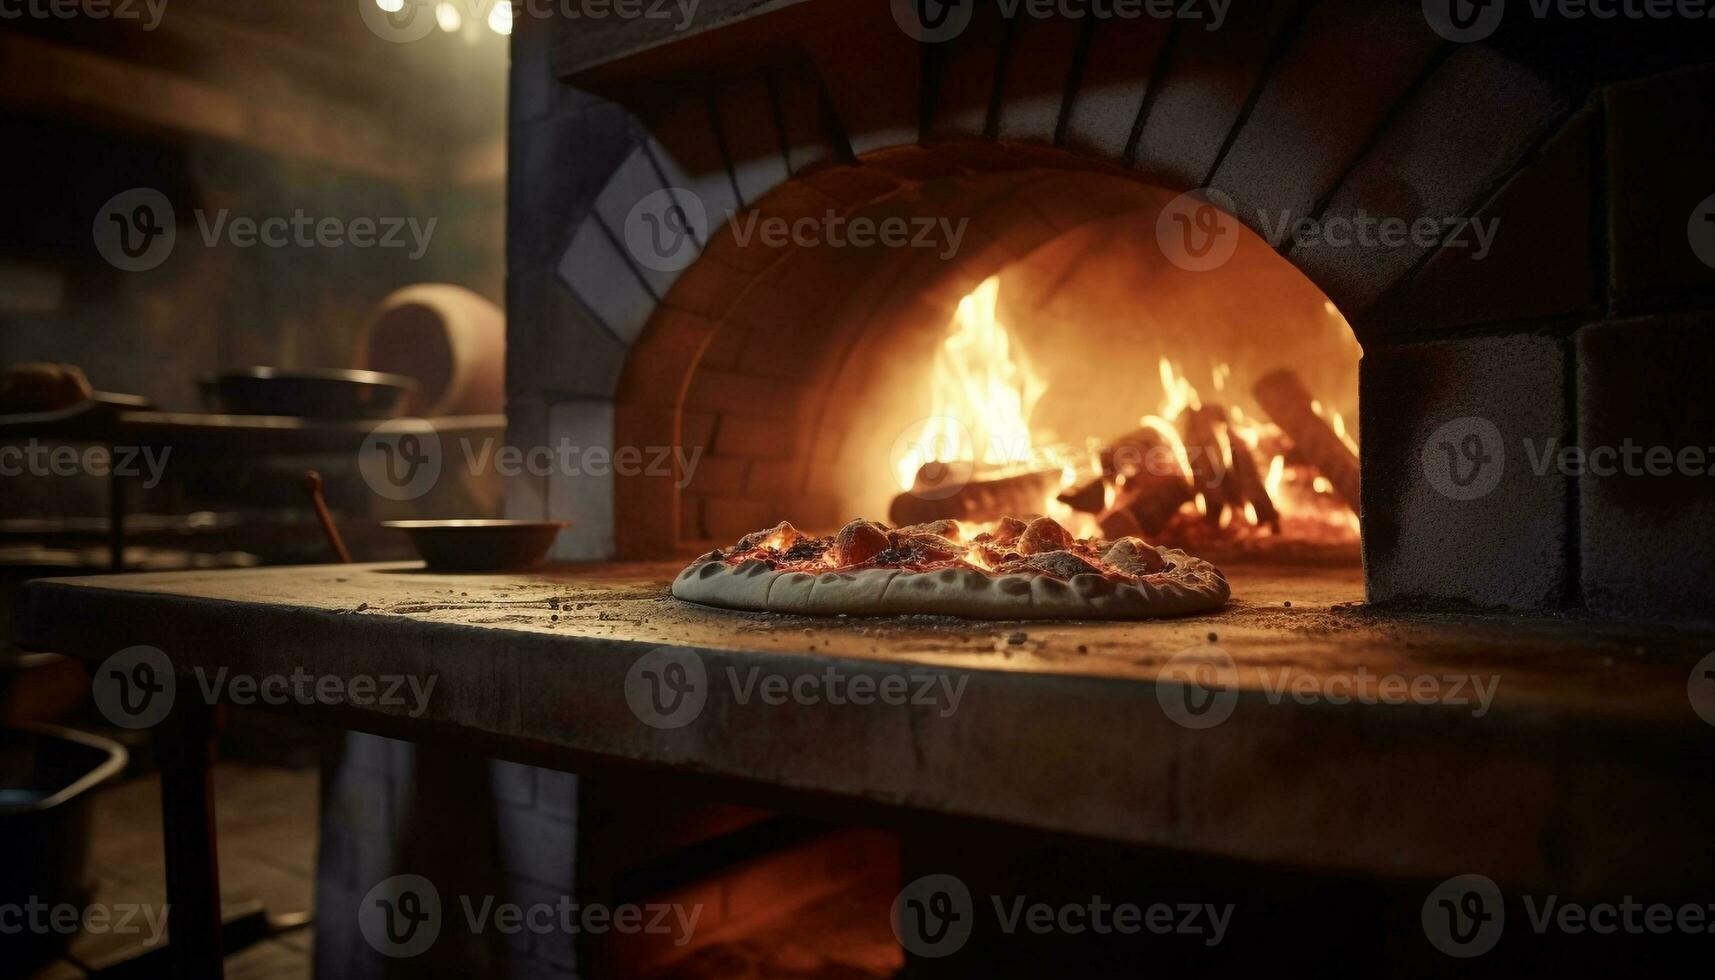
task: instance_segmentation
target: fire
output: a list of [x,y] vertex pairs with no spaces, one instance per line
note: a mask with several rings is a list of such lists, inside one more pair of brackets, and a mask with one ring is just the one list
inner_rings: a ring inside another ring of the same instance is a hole
[[[1103,476],[1101,457],[1104,440],[1092,438],[1081,444],[1063,443],[1032,427],[1032,414],[1048,387],[1020,351],[998,313],[999,276],[988,278],[961,300],[932,363],[930,416],[896,464],[895,476],[902,491],[914,488],[921,468],[932,461],[974,463],[985,479],[1023,472],[1059,471],[1058,487],[1049,493],[1037,512],[1053,517],[1079,537],[1102,534],[1094,514],[1075,510],[1057,499],[1062,491],[1086,486]],[[1185,413],[1204,411],[1205,400],[1183,365],[1164,356],[1156,364],[1163,396],[1154,411],[1139,418],[1139,425],[1156,433],[1189,479],[1196,459],[1230,474],[1237,454],[1248,453],[1285,532],[1324,541],[1356,539],[1358,523],[1350,508],[1335,496],[1329,481],[1305,466],[1287,461],[1291,443],[1275,424],[1250,417],[1234,402],[1246,389],[1226,362],[1211,365],[1212,405],[1217,406],[1211,447],[1187,447],[1184,434]],[[1217,523],[1227,534],[1241,537],[1261,530],[1257,504],[1246,501],[1240,509],[1224,508]],[[1200,485],[1181,509],[1180,517],[1201,519],[1214,507],[1224,507],[1220,490]],[[1342,415],[1316,402],[1311,409],[1326,420],[1337,436],[1357,451]],[[1103,485],[1103,508],[1115,506],[1117,487],[1110,478]],[[981,567],[975,549],[967,558]]]
[[[1324,477],[1301,466],[1288,466],[1286,455],[1287,441],[1277,425],[1248,417],[1237,404],[1226,408],[1226,427],[1215,429],[1216,446],[1203,448],[1200,452],[1219,453],[1226,472],[1231,470],[1236,442],[1259,464],[1268,460],[1261,483],[1280,516],[1284,531],[1324,541],[1355,540],[1359,529],[1358,518],[1335,494],[1332,484]],[[1183,411],[1201,408],[1201,397],[1181,366],[1164,358],[1159,362],[1164,394],[1157,414],[1143,416],[1139,424],[1154,429],[1169,440],[1185,472],[1190,472],[1188,453],[1172,421]],[[1311,411],[1328,421],[1333,432],[1356,453],[1358,449],[1340,413],[1313,400]],[[1235,523],[1252,530],[1261,527],[1255,505],[1246,501],[1240,516],[1228,511],[1221,514],[1220,527],[1228,528]],[[1232,374],[1229,364],[1216,364],[1211,372],[1216,393],[1223,393]],[[1183,507],[1183,514],[1207,515],[1209,503],[1201,491]]]
[[[1052,516],[1081,537],[1100,533],[1091,515],[1079,513],[1056,499],[1060,491],[1101,476],[1098,439],[1079,446],[1056,441],[1031,426],[1031,415],[1048,387],[1018,348],[998,312],[1000,279],[990,276],[960,302],[932,364],[930,415],[898,460],[894,475],[902,491],[912,489],[923,465],[933,462],[978,463],[987,479],[1020,472],[1059,471],[1058,486],[1045,496],[1036,512]],[[1104,502],[1111,506],[1115,488],[1104,488]]]
[[1265,488],[1271,498],[1279,498],[1284,472],[1285,457],[1280,454],[1275,454],[1271,460],[1265,482]]
[[1331,428],[1335,434],[1354,454],[1358,454],[1358,447],[1354,439],[1348,434],[1344,418],[1338,411],[1327,410],[1320,401],[1313,399],[1310,405],[1312,412],[1319,417],[1329,422]]
[[1031,413],[1047,387],[1021,355],[1014,352],[1010,334],[998,315],[999,277],[990,277],[960,301],[945,341],[935,356],[931,377],[931,412],[915,442],[915,451],[902,455],[895,472],[902,489],[909,490],[924,463],[969,461],[1000,468],[1032,459]]
[[1185,374],[1182,368],[1167,358],[1163,357],[1158,360],[1158,369],[1164,394],[1158,415],[1170,419],[1175,418],[1184,410],[1201,410],[1202,404],[1198,391]]

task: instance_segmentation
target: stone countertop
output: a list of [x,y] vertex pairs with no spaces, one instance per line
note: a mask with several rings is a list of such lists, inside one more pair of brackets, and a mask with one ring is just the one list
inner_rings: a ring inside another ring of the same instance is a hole
[[1136,623],[994,623],[934,617],[821,619],[707,609],[673,600],[665,588],[678,563],[561,566],[505,575],[434,574],[408,563],[40,579],[23,587],[15,627],[21,645],[99,660],[135,644],[161,648],[180,679],[251,676],[360,678],[416,680],[391,703],[351,704],[290,694],[280,706],[395,737],[454,741],[491,754],[581,771],[603,766],[824,812],[938,814],[1291,865],[1394,875],[1487,874],[1499,880],[1580,890],[1673,888],[1712,880],[1702,836],[1715,812],[1715,731],[1693,710],[1687,690],[1709,638],[1572,622],[1444,615],[1384,616],[1363,608],[1357,568],[1229,567],[1236,601],[1215,614]]

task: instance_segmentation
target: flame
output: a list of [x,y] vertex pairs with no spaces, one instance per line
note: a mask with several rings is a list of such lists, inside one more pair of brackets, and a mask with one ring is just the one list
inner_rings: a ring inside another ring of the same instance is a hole
[[[1290,523],[1297,533],[1326,540],[1357,536],[1358,521],[1344,505],[1333,497],[1331,483],[1301,466],[1288,466],[1284,450],[1289,444],[1276,425],[1249,417],[1238,404],[1226,408],[1225,426],[1214,426],[1214,446],[1195,447],[1198,456],[1218,454],[1228,473],[1241,447],[1259,464],[1268,460],[1261,481],[1284,526]],[[1202,395],[1181,364],[1164,357],[1157,362],[1163,393],[1157,412],[1140,418],[1140,425],[1155,431],[1172,450],[1183,472],[1191,473],[1191,449],[1182,440],[1177,422],[1182,412],[1202,409]],[[1240,511],[1223,510],[1216,522],[1220,528],[1231,530],[1260,528],[1256,506],[1248,500]],[[1182,515],[1203,518],[1218,504],[1207,488],[1197,487],[1193,498],[1182,506]],[[1311,410],[1329,422],[1332,431],[1357,452],[1342,416],[1315,400]],[[1230,365],[1222,361],[1210,368],[1213,390],[1225,397],[1237,397],[1242,385],[1229,395],[1233,372]]]
[[[1056,499],[1061,491],[1101,477],[1100,440],[1092,438],[1083,446],[1055,442],[1030,426],[1031,416],[1047,386],[1016,346],[1009,331],[998,315],[999,277],[989,277],[959,303],[932,364],[930,416],[897,463],[894,475],[902,490],[911,490],[922,466],[930,462],[972,462],[992,471],[1059,470],[1059,484],[1047,494],[1036,512],[1052,516],[1079,537],[1100,533],[1092,516],[1079,513]],[[1111,486],[1104,489],[1105,497],[1114,494]],[[971,563],[981,565],[973,552]]]
[[1318,400],[1313,399],[1310,406],[1313,413],[1328,423],[1335,434],[1354,454],[1358,454],[1358,447],[1355,441],[1348,433],[1343,416],[1337,411],[1326,409],[1324,405]]
[[1183,369],[1164,356],[1158,360],[1158,368],[1164,393],[1164,398],[1158,414],[1164,418],[1173,419],[1186,409],[1197,410],[1203,407],[1197,390],[1184,373]]
[[1285,457],[1281,454],[1275,454],[1272,459],[1264,482],[1266,490],[1272,499],[1279,497],[1284,471]]
[[998,316],[999,276],[989,278],[960,301],[951,322],[947,338],[935,355],[931,377],[931,413],[915,443],[918,452],[904,454],[895,473],[902,489],[910,490],[923,463],[967,461],[1002,466],[1028,461],[1033,454],[1029,417],[1047,387],[1020,354],[1015,354],[1009,332]]
[[1174,455],[1182,473],[1191,473],[1191,462],[1188,451],[1176,426],[1167,420],[1175,416],[1166,414],[1168,408],[1164,403],[1163,414],[1142,416],[1139,421],[1140,427],[1154,431],[1166,446]]
[[[1060,478],[1038,512],[1055,518],[1077,537],[1101,535],[1094,515],[1076,511],[1056,499],[1060,492],[1102,478],[1101,451],[1108,441],[1092,437],[1080,445],[1055,441],[1031,426],[1032,413],[1048,387],[1025,358],[998,313],[999,276],[988,278],[960,301],[933,360],[930,382],[930,416],[896,466],[895,477],[902,490],[911,490],[924,463],[967,461],[991,472],[1059,470]],[[1250,417],[1235,403],[1212,425],[1214,446],[1196,447],[1197,457],[1219,455],[1223,473],[1231,473],[1236,455],[1244,451],[1263,471],[1262,482],[1284,528],[1323,540],[1357,537],[1358,519],[1331,492],[1329,481],[1300,464],[1288,464],[1289,441],[1276,425]],[[1141,416],[1138,425],[1155,433],[1188,477],[1193,471],[1192,447],[1187,447],[1179,427],[1185,412],[1203,410],[1205,400],[1182,364],[1162,355],[1156,364],[1163,394],[1154,412]],[[1255,503],[1247,502],[1236,512],[1207,487],[1197,487],[1180,514],[1205,518],[1213,507],[1223,508],[1216,523],[1233,535],[1250,535],[1261,527]],[[1208,369],[1218,405],[1244,398],[1245,382],[1236,383],[1232,364],[1220,361]],[[1343,417],[1317,401],[1311,406],[1343,441],[1357,450]],[[1102,487],[1103,508],[1113,508],[1119,493],[1111,480]],[[954,539],[963,543],[990,526],[976,524],[960,528]],[[979,548],[969,548],[964,560],[977,567],[985,567]],[[1340,316],[1329,304],[1329,316]]]
[[1349,435],[1342,415],[1337,410],[1330,413],[1331,426],[1337,437],[1356,455],[1359,451],[1358,445],[1353,437]]

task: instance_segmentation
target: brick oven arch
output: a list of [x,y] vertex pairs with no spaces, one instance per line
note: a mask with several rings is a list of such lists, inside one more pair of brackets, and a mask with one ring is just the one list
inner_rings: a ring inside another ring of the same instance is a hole
[[932,147],[904,146],[873,151],[855,164],[827,166],[784,182],[764,195],[751,210],[761,218],[892,222],[925,240],[923,246],[850,248],[742,242],[742,218],[716,227],[697,261],[679,275],[640,333],[625,362],[615,399],[615,445],[706,447],[720,455],[698,461],[698,504],[711,512],[690,514],[677,479],[617,476],[616,549],[622,557],[667,556],[684,540],[729,537],[736,528],[779,519],[781,490],[792,494],[792,512],[802,522],[836,521],[837,497],[812,479],[814,467],[828,468],[837,457],[837,433],[824,424],[829,403],[854,396],[847,362],[872,325],[908,323],[927,332],[943,328],[960,298],[991,274],[1079,227],[1140,212],[1152,218],[1175,194],[1077,152],[970,141]]
[[[617,476],[615,544],[623,557],[665,556],[694,542],[734,538],[786,516],[810,527],[843,522],[842,501],[853,498],[852,472],[878,457],[875,426],[892,415],[874,401],[877,389],[926,365],[960,299],[983,281],[1086,226],[1137,221],[1130,233],[1152,241],[1158,216],[1178,195],[1125,170],[1076,152],[980,140],[874,150],[855,164],[823,166],[783,182],[730,221],[713,225],[700,257],[674,280],[631,349],[615,396],[615,445],[636,447],[673,446],[704,454],[670,480],[641,473]],[[764,242],[752,221],[809,222],[822,229],[828,220],[894,222],[923,246],[838,247],[838,241]],[[1291,276],[1288,295],[1320,317],[1327,300],[1256,236],[1233,223],[1231,230],[1246,243],[1240,266]],[[871,361],[897,360],[898,371]]]

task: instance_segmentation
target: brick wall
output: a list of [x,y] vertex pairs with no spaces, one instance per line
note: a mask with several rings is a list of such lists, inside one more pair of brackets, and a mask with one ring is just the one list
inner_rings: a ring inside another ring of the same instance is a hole
[[[1494,252],[1482,263],[1450,251],[1434,256],[1371,310],[1363,392],[1366,554],[1371,598],[1461,601],[1481,606],[1578,611],[1605,617],[1708,621],[1714,615],[1695,584],[1715,572],[1715,548],[1708,476],[1679,469],[1649,474],[1641,450],[1707,452],[1714,412],[1704,379],[1715,335],[1715,257],[1704,263],[1694,248],[1697,215],[1714,209],[1715,135],[1715,71],[1703,66],[1602,87],[1474,211],[1501,224]],[[1437,428],[1468,417],[1491,423],[1503,448],[1493,488],[1467,500],[1441,492],[1422,455],[1434,452]],[[1636,471],[1607,474],[1552,462],[1569,447],[1590,461],[1630,444],[1640,449]]]

